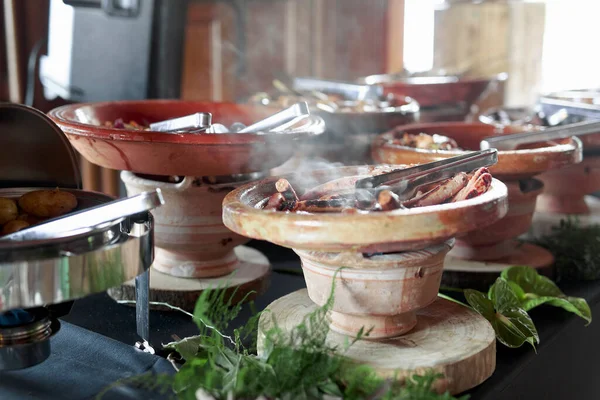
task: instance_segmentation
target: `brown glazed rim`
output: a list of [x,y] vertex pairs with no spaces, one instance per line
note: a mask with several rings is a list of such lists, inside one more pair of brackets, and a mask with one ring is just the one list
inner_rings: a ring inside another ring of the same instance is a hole
[[[494,178],[489,191],[475,198],[459,202],[439,205],[365,214],[321,213],[317,214],[288,213],[260,209],[255,206],[275,191],[274,186],[279,177],[273,177],[239,187],[228,194],[223,201],[223,218],[225,225],[236,233],[249,237],[299,249],[318,250],[325,248],[345,249],[389,243],[407,243],[423,242],[424,247],[431,243],[449,239],[455,236],[495,222],[506,214],[508,206],[506,185]],[[370,167],[342,167],[337,169],[342,176],[364,175]],[[293,175],[284,176],[293,184]],[[317,176],[325,171],[314,171]]]
[[[583,145],[580,139],[575,137],[561,139],[558,144],[543,147],[513,150],[498,150],[498,163],[490,168],[493,174],[498,176],[511,175],[535,175],[548,169],[560,167],[581,162]],[[436,160],[465,154],[469,150],[439,150],[419,149],[392,143],[396,136],[395,130],[378,135],[373,141],[372,146],[375,161],[385,163],[395,161],[376,155],[377,151],[383,151],[418,154],[422,156],[422,163],[430,162]],[[444,132],[445,127],[455,128],[463,126],[467,129],[474,129],[480,126],[484,129],[493,128],[494,132],[500,133],[507,129],[509,133],[538,129],[534,127],[506,126],[495,124],[455,122],[437,122],[435,123],[411,124],[397,128],[399,132],[410,131],[416,132],[422,129],[439,129],[439,133],[452,138],[452,135]],[[540,162],[541,158],[546,159],[545,163]]]

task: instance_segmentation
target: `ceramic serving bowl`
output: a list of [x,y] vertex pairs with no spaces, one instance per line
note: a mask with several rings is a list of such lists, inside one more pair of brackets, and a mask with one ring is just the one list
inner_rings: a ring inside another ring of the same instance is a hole
[[[581,163],[567,166],[559,169],[554,169],[543,173],[537,177],[544,183],[544,191],[537,200],[536,210],[540,212],[562,214],[589,214],[590,210],[584,196],[600,191],[600,157],[597,152],[600,148],[600,131],[598,134],[584,135],[579,138],[583,145],[584,158]],[[536,125],[535,122],[542,122],[534,117],[534,111],[527,108],[490,109],[480,117],[480,121],[489,124],[496,124],[500,122],[497,117],[498,111],[502,109],[512,125]],[[582,117],[576,116],[568,116],[565,124],[582,122]]]
[[[505,183],[508,188],[509,209],[506,216],[491,226],[484,229],[478,229],[458,238],[452,255],[462,258],[480,261],[501,260],[516,251],[518,244],[514,239],[527,232],[531,224],[537,198],[543,190],[543,183],[533,177],[549,170],[574,164],[580,162],[582,157],[581,142],[576,138],[567,138],[556,142],[535,144],[524,149],[498,152],[498,163],[489,168],[492,175]],[[377,136],[372,146],[372,154],[375,161],[383,163],[394,163],[421,164],[462,154],[466,150],[452,150],[448,151],[419,149],[393,144],[393,139],[405,133],[436,133],[453,138],[461,148],[469,150],[478,150],[480,141],[484,138],[497,135],[515,133],[526,129],[513,126],[506,127],[477,123],[456,123],[445,123],[418,124],[402,127],[394,131]]]
[[201,112],[211,112],[213,123],[220,123],[228,126],[237,121],[248,125],[274,113],[279,110],[266,107],[213,102],[195,102],[175,100],[144,100],[92,103],[67,105],[50,111],[49,116],[63,131],[75,149],[91,163],[110,169],[132,171],[138,173],[158,175],[207,176],[241,174],[267,170],[283,163],[293,155],[298,141],[322,134],[325,128],[323,119],[313,116],[300,126],[284,133],[240,134],[236,133],[216,134],[179,134],[111,128],[104,126],[105,122],[120,119],[145,124]]
[[538,200],[536,210],[541,212],[555,214],[566,214],[583,215],[590,214],[590,208],[586,201],[586,196],[600,191],[600,155],[586,155],[581,163],[546,172],[538,177],[544,184],[544,191]]
[[442,105],[457,104],[465,104],[467,112],[470,106],[476,102],[480,96],[482,96],[491,85],[497,82],[506,80],[507,74],[500,74],[489,77],[465,77],[461,78],[454,76],[435,76],[399,78],[389,74],[373,75],[359,79],[359,82],[369,84],[381,84],[384,88],[384,93],[401,94],[413,98],[419,103],[422,108],[434,107]]
[[161,189],[165,202],[164,206],[153,212],[155,223],[155,259],[152,267],[165,274],[185,278],[211,278],[227,275],[237,269],[239,261],[234,252],[234,248],[249,241],[247,238],[236,234],[225,227],[221,219],[223,198],[229,191],[264,175],[258,174],[251,174],[228,178],[226,183],[212,184],[201,178],[185,177],[178,183],[165,182],[164,177],[138,175],[124,170],[120,175],[129,196],[157,188]]
[[[345,165],[363,165],[371,163],[370,150],[370,144],[374,135],[388,131],[392,127],[418,122],[420,114],[419,104],[409,97],[394,95],[393,106],[384,108],[379,111],[361,112],[350,111],[338,112],[327,112],[311,106],[311,113],[322,118],[326,127],[326,132],[313,140],[303,142],[298,146],[297,151],[303,159],[322,159],[331,162],[339,162]],[[338,102],[340,106],[345,102]]]
[[[499,180],[493,180],[491,189],[483,195],[462,202],[417,208],[362,214],[321,213],[317,214],[276,212],[262,209],[262,204],[276,191],[275,184],[278,178],[268,178],[239,188],[226,195],[223,204],[223,221],[228,228],[241,235],[271,242],[293,249],[300,256],[310,298],[317,304],[324,305],[334,285],[335,289],[334,303],[330,317],[332,329],[345,334],[356,334],[361,327],[372,328],[370,338],[393,337],[409,331],[416,322],[415,312],[433,302],[439,288],[445,254],[451,249],[453,236],[463,234],[479,226],[490,225],[504,216],[507,210],[507,188]],[[286,176],[299,195],[320,184],[339,178],[338,188],[350,188],[358,178],[368,176],[377,170],[393,167],[344,167],[333,170],[317,171],[308,174]]]

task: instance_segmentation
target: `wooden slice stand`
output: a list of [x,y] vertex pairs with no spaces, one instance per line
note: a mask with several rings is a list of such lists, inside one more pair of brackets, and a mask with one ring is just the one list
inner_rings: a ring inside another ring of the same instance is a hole
[[[173,306],[181,308],[189,312],[193,312],[198,297],[204,290],[222,288],[226,287],[230,293],[237,289],[233,302],[240,302],[249,292],[257,292],[247,297],[251,299],[265,292],[269,284],[270,266],[267,258],[257,250],[244,246],[237,246],[234,251],[239,260],[238,269],[233,273],[222,277],[205,279],[180,278],[165,274],[150,268],[150,293],[149,298],[150,302],[158,302],[167,303]],[[109,289],[108,293],[114,300],[135,300],[135,290],[134,281],[129,281],[119,287]],[[151,305],[152,309],[168,310],[172,309],[162,306]]]
[[552,267],[554,263],[554,257],[549,251],[539,246],[528,243],[520,243],[513,254],[500,260],[488,261],[474,261],[457,258],[458,257],[447,256],[444,263],[444,270],[442,278],[442,286],[466,289],[465,288],[480,290],[486,292],[503,270],[512,266],[529,266],[536,269],[541,274],[552,278],[553,271]]
[[[543,236],[552,232],[552,227],[559,225],[561,220],[565,220],[570,216],[565,214],[555,214],[549,213],[537,212],[534,214],[532,226],[527,235],[528,238],[534,238]],[[578,220],[582,227],[596,224],[600,224],[600,200],[592,196],[586,196],[585,200],[590,210],[590,214],[576,215],[570,215]]]
[[[449,391],[453,394],[461,393],[480,384],[492,375],[495,369],[496,359],[496,343],[495,334],[490,324],[482,317],[470,309],[444,299],[437,299],[434,303],[417,312],[417,325],[408,333],[393,339],[365,340],[358,341],[343,354],[351,361],[372,366],[380,376],[387,378],[397,377],[401,379],[432,370],[445,376],[435,383],[435,389],[440,392]],[[272,313],[263,313],[260,320],[258,350],[260,355],[264,341],[264,333],[272,327],[273,316],[281,329],[288,332],[301,323],[306,316],[316,310],[317,306],[309,299],[306,288],[285,296],[270,304],[267,308]],[[348,339],[347,336],[331,331],[327,339],[330,345],[343,347]]]

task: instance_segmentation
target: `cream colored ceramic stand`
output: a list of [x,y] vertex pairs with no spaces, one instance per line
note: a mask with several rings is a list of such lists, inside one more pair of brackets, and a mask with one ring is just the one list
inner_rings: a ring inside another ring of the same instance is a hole
[[[372,366],[381,377],[390,378],[396,376],[401,379],[430,370],[441,373],[444,377],[436,382],[435,387],[439,392],[449,391],[453,394],[461,393],[480,384],[491,376],[495,368],[496,350],[495,334],[491,326],[486,320],[470,309],[444,299],[438,299],[417,313],[417,325],[409,333],[393,338],[357,341],[344,355],[351,361]],[[276,319],[278,326],[284,330],[289,332],[318,307],[309,298],[305,288],[276,300],[267,307],[270,313],[263,313],[260,321],[258,350],[260,354],[265,344],[264,332],[273,327],[272,316]],[[350,337],[331,331],[327,338],[329,344],[342,348]]]
[[[166,303],[183,309],[189,312],[193,312],[197,299],[204,290],[226,287],[229,294],[236,290],[236,294],[234,298],[234,303],[241,301],[248,293],[255,292],[246,299],[251,299],[264,293],[268,287],[270,272],[270,266],[266,257],[256,250],[245,246],[236,246],[235,251],[238,261],[238,266],[235,272],[221,277],[197,279],[176,277],[159,272],[154,268],[150,268],[150,301]],[[126,300],[131,301],[135,300],[135,290],[134,281],[130,281],[119,287],[109,289],[108,293],[115,300]],[[169,310],[164,307],[151,305],[151,308]]]
[[[533,238],[542,236],[551,232],[553,226],[558,226],[561,220],[567,219],[569,216],[565,214],[559,214],[540,212],[535,212],[533,219],[533,224],[527,235],[527,238]],[[576,215],[570,216],[578,219],[580,224],[583,226],[587,226],[595,224],[600,224],[600,200],[592,196],[586,196],[585,200],[590,210],[590,214]]]

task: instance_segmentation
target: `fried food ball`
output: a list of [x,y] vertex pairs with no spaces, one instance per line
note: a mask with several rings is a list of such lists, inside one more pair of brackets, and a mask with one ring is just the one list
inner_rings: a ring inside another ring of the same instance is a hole
[[16,219],[18,215],[18,208],[16,203],[14,200],[6,198],[0,198],[0,226],[8,222]]
[[29,192],[21,196],[18,201],[18,205],[25,213],[35,217],[44,218],[53,218],[67,213],[73,210],[77,205],[77,198],[71,193],[55,189],[53,190],[41,190]]
[[42,222],[47,219],[43,218],[37,217],[27,214],[20,214],[17,219],[22,221],[26,221],[29,225],[35,225]]
[[29,227],[31,225],[27,222],[22,220],[15,219],[17,220],[14,220],[10,221],[3,226],[2,233],[3,235],[7,235],[16,232],[25,228]]

